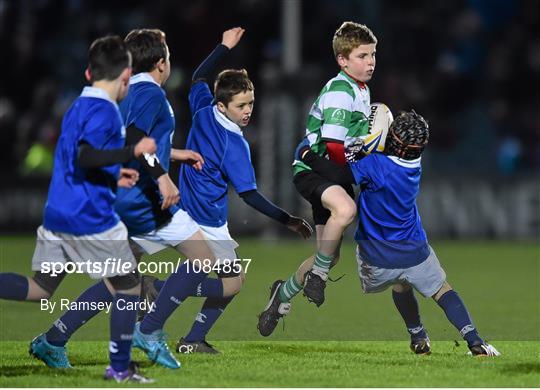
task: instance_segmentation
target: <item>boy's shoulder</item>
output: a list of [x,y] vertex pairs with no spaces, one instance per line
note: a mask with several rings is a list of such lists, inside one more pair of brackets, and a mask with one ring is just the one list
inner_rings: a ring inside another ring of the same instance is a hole
[[130,87],[127,95],[124,100],[128,100],[159,101],[163,102],[167,100],[165,92],[160,86],[154,83],[146,82],[141,82],[130,85]]
[[116,118],[118,115],[118,106],[106,100],[93,98],[87,99],[87,97],[81,96],[74,103],[74,107],[81,113],[78,115],[82,115],[88,118],[89,121],[102,121],[108,118]]
[[344,92],[348,94],[354,100],[358,99],[356,98],[365,99],[370,94],[368,86],[365,84],[363,84],[362,89],[355,80],[354,80],[343,71],[340,71],[336,76],[329,80],[323,88],[320,95],[325,95],[326,93],[339,92]]
[[328,81],[324,87],[321,94],[329,93],[334,92],[344,92],[350,95],[354,99],[356,96],[356,92],[353,84],[345,77],[340,73]]

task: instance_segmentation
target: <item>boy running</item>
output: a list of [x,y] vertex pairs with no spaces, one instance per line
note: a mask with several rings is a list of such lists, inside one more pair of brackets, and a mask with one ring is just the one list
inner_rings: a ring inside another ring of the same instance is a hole
[[[326,157],[340,165],[345,164],[344,146],[367,135],[370,110],[370,92],[366,83],[372,78],[375,67],[375,59],[377,39],[367,26],[345,21],[336,32],[333,39],[333,51],[341,71],[325,85],[311,109],[307,121],[306,137],[314,153]],[[258,329],[263,337],[271,334],[279,319],[290,311],[290,300],[302,290],[309,300],[319,306],[323,304],[325,298],[324,293],[329,270],[338,261],[342,236],[347,227],[354,219],[356,212],[354,201],[354,193],[351,185],[337,185],[315,172],[295,156],[294,167],[294,183],[297,190],[311,204],[317,237],[317,253],[302,263],[296,272],[285,281],[275,281],[271,288],[270,301],[259,317]],[[281,303],[279,312],[268,311],[269,306],[276,295]]]
[[[140,278],[136,270],[136,261],[129,247],[127,229],[114,210],[117,187],[132,187],[138,179],[138,173],[134,170],[121,168],[121,164],[146,153],[153,154],[157,148],[153,139],[144,137],[134,145],[125,147],[125,130],[117,104],[126,95],[131,71],[131,56],[124,42],[118,37],[106,37],[95,40],[89,50],[89,63],[86,76],[93,86],[86,87],[64,116],[61,134],[56,147],[54,168],[44,213],[43,225],[38,228],[36,247],[32,262],[32,269],[39,272],[47,262],[77,263],[94,279],[104,278],[101,284],[112,293],[112,308],[110,320],[110,366],[106,369],[105,378],[123,382],[151,383],[152,381],[139,374],[136,366],[129,360],[140,290]],[[34,300],[51,296],[62,280],[66,273],[56,276],[46,273],[37,272],[32,279],[14,274],[0,274],[0,297],[5,299]],[[63,348],[50,344],[43,333],[30,343],[30,353],[51,367],[72,367],[64,359]],[[118,267],[108,267],[111,258],[119,259]]]

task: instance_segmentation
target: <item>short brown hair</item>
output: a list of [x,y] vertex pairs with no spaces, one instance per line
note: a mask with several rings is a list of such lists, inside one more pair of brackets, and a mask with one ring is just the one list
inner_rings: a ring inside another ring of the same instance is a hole
[[132,31],[125,37],[125,42],[133,57],[133,73],[136,74],[143,72],[150,72],[155,69],[157,63],[162,58],[166,61],[167,52],[164,32],[158,29],[137,29]]
[[334,34],[333,41],[333,50],[336,58],[340,54],[347,58],[348,58],[352,50],[353,50],[360,45],[367,44],[377,44],[377,39],[371,30],[365,25],[349,21],[343,23]]
[[254,91],[254,86],[251,80],[249,79],[247,71],[244,69],[236,70],[238,69],[228,69],[219,73],[214,84],[214,93],[216,102],[221,102],[226,106],[230,103],[235,95],[249,91]]
[[107,36],[95,40],[91,45],[88,54],[88,68],[91,78],[91,82],[102,80],[106,80],[110,81],[119,77],[125,69],[131,67],[131,55],[126,45],[119,36]]

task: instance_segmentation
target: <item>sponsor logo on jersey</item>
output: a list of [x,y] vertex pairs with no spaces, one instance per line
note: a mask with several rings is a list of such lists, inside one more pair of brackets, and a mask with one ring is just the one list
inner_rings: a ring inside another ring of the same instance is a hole
[[346,114],[344,110],[342,109],[337,109],[332,113],[331,118],[337,122],[341,122],[341,123],[345,122],[346,118]]

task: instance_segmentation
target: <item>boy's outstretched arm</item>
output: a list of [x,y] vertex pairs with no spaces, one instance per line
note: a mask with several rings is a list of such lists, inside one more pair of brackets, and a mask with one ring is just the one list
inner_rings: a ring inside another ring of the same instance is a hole
[[202,108],[212,105],[213,99],[214,98],[206,81],[214,71],[219,61],[223,55],[229,52],[229,50],[236,46],[240,40],[245,30],[239,27],[231,29],[223,33],[222,43],[217,46],[212,52],[197,68],[193,74],[192,79],[192,86],[189,95],[189,102],[190,110],[193,115]]
[[154,139],[147,137],[142,137],[136,144],[130,145],[120,149],[96,149],[88,143],[83,141],[78,145],[77,161],[81,168],[87,169],[96,168],[127,162],[134,158],[138,158],[145,153],[153,154],[156,150],[156,145]]
[[235,27],[235,28],[227,30],[223,33],[222,41],[198,67],[193,74],[192,79],[193,82],[203,79],[207,79],[214,71],[216,66],[223,55],[236,46],[241,39],[245,31],[243,28]]
[[263,214],[285,225],[288,229],[297,233],[305,239],[310,237],[313,232],[312,228],[308,222],[298,217],[292,216],[282,209],[277,206],[267,199],[260,193],[256,190],[251,190],[240,193],[239,195],[244,201],[247,204]]

